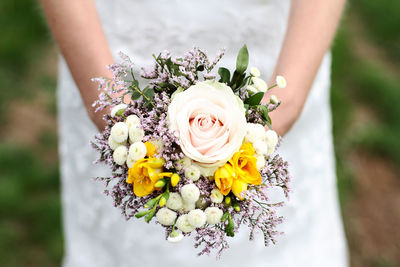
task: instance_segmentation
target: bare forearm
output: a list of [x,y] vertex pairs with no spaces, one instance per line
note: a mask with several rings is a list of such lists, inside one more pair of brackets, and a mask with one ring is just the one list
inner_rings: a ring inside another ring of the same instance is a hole
[[95,4],[93,0],[41,0],[42,5],[49,25],[61,52],[66,60],[72,75],[78,87],[89,115],[99,128],[102,128],[103,122],[101,118],[101,114],[95,114],[91,105],[97,99],[98,93],[96,84],[91,81],[91,78],[96,77],[103,76],[107,77],[112,75],[107,70],[105,66],[113,63],[113,59],[105,36],[96,10]]
[[267,93],[265,100],[273,93],[282,101],[282,105],[275,111],[271,113],[274,129],[281,135],[285,134],[291,127],[297,119],[301,112],[321,62],[331,43],[341,16],[345,0],[336,0],[332,1],[320,0],[292,0],[287,32],[283,44],[273,77],[280,74],[286,78],[288,85],[286,89],[273,89]]

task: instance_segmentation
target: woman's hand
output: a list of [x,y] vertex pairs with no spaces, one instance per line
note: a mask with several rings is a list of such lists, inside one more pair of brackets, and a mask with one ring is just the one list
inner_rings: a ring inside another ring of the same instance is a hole
[[275,75],[281,75],[286,78],[287,86],[285,89],[274,88],[264,96],[264,102],[268,102],[270,94],[275,94],[282,102],[281,106],[270,114],[273,123],[273,127],[281,136],[287,133],[300,115],[312,84],[323,58],[330,46],[343,10],[345,0],[325,1],[327,0],[292,0],[288,25],[286,34],[270,85],[275,84]]
[[64,57],[68,65],[75,82],[78,87],[87,111],[92,120],[100,130],[104,129],[105,123],[102,118],[106,111],[95,113],[92,104],[98,97],[97,84],[91,81],[91,78],[100,76],[111,77],[111,73],[106,69],[106,65],[112,64],[113,60],[108,43],[104,34],[98,15],[95,4],[93,0],[41,0],[41,1],[48,23],[60,50]]

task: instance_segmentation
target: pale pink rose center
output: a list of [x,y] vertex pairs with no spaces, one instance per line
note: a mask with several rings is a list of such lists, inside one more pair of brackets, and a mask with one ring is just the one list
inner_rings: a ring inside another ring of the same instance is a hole
[[213,155],[220,150],[223,146],[229,142],[229,130],[224,123],[223,118],[218,118],[216,114],[202,113],[198,112],[196,113],[192,113],[189,118],[189,131],[191,142],[194,148],[198,151],[203,155],[209,156]]

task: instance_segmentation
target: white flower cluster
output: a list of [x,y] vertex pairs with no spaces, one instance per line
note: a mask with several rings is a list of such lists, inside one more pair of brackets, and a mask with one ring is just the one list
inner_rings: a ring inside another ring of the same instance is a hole
[[[179,230],[185,233],[188,233],[199,227],[203,227],[206,223],[211,224],[216,224],[220,222],[223,214],[222,210],[216,207],[209,207],[204,211],[201,209],[196,209],[196,203],[199,199],[200,195],[200,191],[196,185],[192,184],[186,184],[180,189],[180,194],[176,192],[170,193],[166,206],[158,211],[156,215],[158,222],[166,226],[174,225],[176,219],[176,225]],[[223,196],[217,188],[212,191],[212,201],[216,203],[221,203],[223,199]],[[171,242],[176,242],[181,239],[179,235],[175,234],[180,238],[171,237]],[[189,212],[186,214],[182,214],[177,219],[177,212]]]
[[[140,118],[135,115],[129,115],[124,122],[118,122],[112,126],[109,137],[108,142],[109,146],[113,151],[113,157],[115,164],[122,165],[126,164],[130,169],[134,164],[135,162],[145,157],[147,152],[146,145],[142,142],[144,137],[144,131],[141,127]],[[118,115],[122,115],[127,106],[128,105],[123,104],[119,104],[114,107],[111,111],[111,116],[114,117]],[[162,141],[158,140],[153,140],[151,141],[159,152],[162,149],[163,145]],[[128,140],[130,144],[129,149],[127,146]]]
[[257,155],[256,154],[257,162],[257,168],[260,170],[265,164],[265,156],[269,156],[273,154],[275,150],[277,144],[279,140],[278,136],[276,132],[272,130],[265,130],[264,126],[260,124],[248,123],[247,126],[247,132],[245,138],[245,142],[250,142],[253,146]]
[[247,90],[254,94],[259,92],[263,92],[264,93],[268,90],[268,86],[266,82],[262,79],[260,77],[261,74],[258,68],[255,67],[251,67],[250,70],[252,85],[247,86]]

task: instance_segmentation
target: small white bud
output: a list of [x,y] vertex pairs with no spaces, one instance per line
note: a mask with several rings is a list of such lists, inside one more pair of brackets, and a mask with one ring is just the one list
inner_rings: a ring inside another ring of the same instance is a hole
[[174,224],[177,216],[177,213],[167,208],[162,208],[157,212],[156,217],[159,223],[166,226],[169,226]]
[[[265,167],[266,160],[265,159],[264,155],[257,155],[256,158],[257,159],[256,166],[258,170],[260,170]],[[268,151],[267,152],[268,154]]]
[[116,114],[121,112],[125,112],[124,111],[127,107],[127,105],[125,104],[119,104],[117,105],[112,108],[110,113],[111,117],[115,117]]
[[126,158],[126,163],[128,167],[128,168],[132,168],[133,166],[136,162],[136,160],[134,160],[132,156],[128,153],[127,160]]
[[175,166],[176,170],[183,170],[181,169],[186,168],[190,166],[191,166],[192,163],[190,158],[186,157],[183,157],[183,158],[177,161],[176,160]]
[[206,220],[208,224],[212,225],[216,224],[220,222],[223,215],[223,211],[217,207],[208,207],[205,211],[206,216],[207,218]]
[[197,228],[204,226],[204,225],[206,222],[207,218],[204,212],[200,209],[196,209],[194,210],[193,210],[188,213],[188,217],[189,223],[193,226]]
[[195,203],[199,198],[200,194],[200,191],[196,185],[192,184],[185,184],[181,189],[181,195],[185,203],[186,202],[191,203]]
[[257,140],[261,140],[264,138],[265,134],[265,129],[263,125],[255,123],[247,123],[246,128],[245,142],[255,143]]
[[128,128],[135,127],[137,127],[141,125],[140,118],[136,115],[129,115],[126,119],[126,123],[128,126]]
[[279,88],[286,88],[287,84],[285,78],[282,76],[278,75],[276,78],[276,84],[277,84]]
[[265,93],[267,91],[268,87],[266,83],[263,79],[257,77],[253,77],[252,80],[252,81],[259,92],[263,92]]
[[180,242],[183,238],[184,237],[183,234],[177,231],[174,231],[170,233],[167,239],[167,241],[171,243],[175,243]]
[[195,209],[196,207],[196,203],[194,202],[189,202],[183,201],[182,204],[182,209],[184,212],[188,212]]
[[126,141],[128,137],[128,126],[123,122],[119,122],[112,126],[111,130],[110,135],[113,140],[118,143],[122,143]]
[[143,140],[144,134],[145,134],[143,129],[137,127],[131,126],[133,127],[129,128],[129,139],[131,143],[139,142]]
[[259,77],[261,75],[259,69],[255,67],[251,67],[250,70],[250,74],[255,77]]
[[222,203],[224,197],[222,193],[216,188],[214,188],[211,192],[210,197],[211,201],[218,204],[221,203]]
[[270,103],[275,104],[279,103],[279,101],[277,97],[275,96],[277,95],[271,95],[270,98]]
[[279,140],[278,136],[276,132],[272,130],[269,130],[265,132],[265,141],[270,149],[270,147],[276,148],[275,147]]
[[268,145],[264,140],[260,139],[253,143],[253,147],[256,153],[260,155],[263,155],[267,153],[269,145],[268,147]]
[[176,225],[178,229],[185,233],[187,233],[192,232],[195,228],[195,227],[191,225],[188,219],[188,215],[186,214],[179,216],[176,222]]
[[246,88],[247,90],[253,94],[260,92],[254,87],[255,86],[250,85],[249,84]]
[[170,193],[170,194],[166,204],[167,207],[173,210],[178,210],[182,209],[183,205],[183,201],[179,193],[174,192]]
[[137,161],[144,158],[146,156],[147,150],[147,149],[144,143],[142,142],[134,142],[129,148],[129,155],[133,161]]
[[185,177],[193,181],[197,181],[200,177],[200,170],[196,166],[192,165],[185,169]]
[[113,154],[113,158],[115,163],[119,165],[123,165],[125,162],[127,158],[128,150],[126,146],[119,146],[114,150]]
[[111,136],[111,134],[108,139],[108,143],[111,149],[114,150],[119,146],[127,144],[126,143],[126,141],[121,143],[116,142]]

